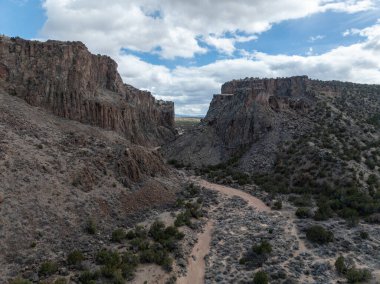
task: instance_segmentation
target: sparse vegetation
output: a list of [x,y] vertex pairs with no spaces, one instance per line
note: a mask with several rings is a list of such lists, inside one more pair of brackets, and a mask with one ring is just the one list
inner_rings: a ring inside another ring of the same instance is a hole
[[371,278],[371,274],[369,270],[367,269],[359,269],[354,267],[356,266],[347,264],[346,260],[343,256],[339,256],[336,261],[335,263],[335,267],[338,273],[341,275],[346,277],[348,283],[361,283],[369,281]]
[[314,225],[314,226],[309,227],[306,232],[306,236],[309,241],[320,244],[325,244],[334,240],[334,236],[333,233],[318,225]]
[[253,281],[254,284],[265,284],[269,283],[269,277],[267,273],[263,271],[259,271],[255,273]]
[[85,258],[81,251],[76,250],[68,254],[67,259],[67,263],[70,265],[77,265],[81,264],[81,263]]
[[272,207],[272,209],[277,210],[281,210],[282,208],[282,202],[281,200],[277,200],[277,202],[276,200]]
[[96,234],[97,228],[95,221],[93,219],[89,219],[87,222],[85,227],[85,231],[89,234],[93,235]]
[[296,210],[295,214],[298,218],[303,219],[312,217],[312,213],[310,209],[305,207],[301,207]]
[[17,278],[15,279],[10,281],[9,284],[31,284],[33,283],[28,280],[21,278]]
[[119,228],[115,230],[112,233],[111,241],[113,242],[117,242],[121,243],[125,238],[126,240],[126,234],[124,230],[124,229]]
[[361,283],[366,282],[371,279],[371,275],[370,271],[366,269],[362,269],[350,268],[345,275],[348,282],[349,283]]
[[41,276],[49,276],[55,274],[58,270],[58,266],[55,262],[49,261],[45,261],[47,262],[42,263],[39,269],[38,274]]
[[258,245],[254,245],[252,248],[253,252],[260,255],[263,254],[268,254],[272,252],[272,247],[270,243],[268,241],[264,240]]
[[240,264],[244,264],[249,268],[251,269],[261,267],[263,263],[267,260],[269,255],[272,251],[272,247],[270,243],[268,241],[264,240],[259,244],[253,246],[251,250],[246,253],[245,256],[242,257],[239,262]]

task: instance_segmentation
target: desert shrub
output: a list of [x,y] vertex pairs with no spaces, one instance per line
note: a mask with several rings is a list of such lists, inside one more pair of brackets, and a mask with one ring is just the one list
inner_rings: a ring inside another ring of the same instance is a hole
[[353,216],[348,218],[347,217],[346,222],[349,227],[356,227],[359,223],[359,217],[357,216]]
[[366,269],[362,269],[350,268],[345,275],[348,282],[349,283],[357,283],[366,282],[370,280],[371,279],[371,275],[370,271]]
[[320,221],[327,220],[332,217],[334,216],[334,212],[329,205],[325,204],[320,204],[317,210],[314,215],[314,220]]
[[373,214],[372,214],[366,218],[366,221],[373,224],[380,224],[380,213],[375,213]]
[[256,272],[253,279],[253,283],[256,284],[265,284],[269,283],[269,277],[267,273],[263,271],[260,271]]
[[175,276],[171,276],[166,282],[165,284],[173,284],[177,283],[177,277]]
[[306,231],[306,236],[309,241],[320,244],[324,244],[333,241],[334,237],[332,232],[327,230],[321,226],[317,225],[316,225],[309,227]]
[[97,229],[97,227],[95,221],[93,219],[89,219],[91,220],[88,220],[85,227],[85,231],[89,234],[94,235],[96,233]]
[[136,227],[135,225],[134,233],[135,237],[144,239],[147,238],[148,234],[148,231],[142,226],[137,225]]
[[168,164],[172,165],[176,168],[178,169],[180,168],[184,168],[185,166],[183,163],[178,161],[174,159],[172,159],[168,161]]
[[360,238],[363,239],[368,239],[369,237],[369,236],[368,232],[362,231],[359,233]]
[[296,216],[301,219],[310,218],[312,215],[312,213],[310,209],[305,207],[301,207],[297,209],[295,213]]
[[129,281],[133,279],[134,277],[136,267],[137,267],[140,262],[138,255],[136,255],[130,252],[125,252],[122,256],[122,264],[120,268],[121,270],[122,275],[125,279]]
[[268,254],[272,252],[272,247],[270,243],[268,241],[264,240],[258,245],[254,245],[252,248],[253,252],[255,252],[257,254]]
[[100,277],[100,272],[96,271],[95,272],[91,272],[87,270],[81,273],[79,277],[79,282],[82,284],[95,284],[97,279]]
[[151,226],[149,232],[149,236],[155,241],[161,244],[162,246],[170,251],[172,251],[176,249],[176,241],[182,239],[184,236],[184,234],[178,231],[177,227],[171,226],[165,227],[164,223],[159,221],[155,221]]
[[104,249],[103,249],[99,251],[96,256],[96,263],[100,265],[104,265],[113,267],[118,265],[119,263],[120,265],[120,258],[119,254],[115,251],[108,250]]
[[192,202],[190,202],[186,203],[186,209],[193,218],[198,219],[202,217],[203,217],[202,211],[201,209],[201,205],[199,203],[195,202],[191,203]]
[[198,196],[200,192],[200,187],[192,183],[188,184],[185,190],[187,197],[193,198],[194,197]]
[[69,282],[64,278],[59,278],[55,280],[54,283],[55,284],[66,284]]
[[76,250],[68,254],[67,259],[67,263],[70,265],[77,265],[79,264],[85,259],[83,255],[80,251]]
[[121,243],[126,237],[126,234],[124,230],[125,229],[119,228],[117,229],[112,232],[111,241],[113,242],[117,242]]
[[368,178],[367,183],[369,185],[378,185],[379,183],[377,176],[374,174],[370,174]]
[[190,211],[185,210],[187,211],[183,212],[182,212],[178,214],[174,222],[174,224],[176,227],[180,227],[185,225],[190,227],[191,225],[191,216]]
[[39,269],[38,274],[41,276],[48,276],[52,275],[56,273],[58,269],[58,265],[54,262],[50,261],[45,261],[47,262],[42,263]]
[[346,273],[347,269],[345,262],[345,260],[343,256],[339,256],[335,262],[335,267],[338,273],[342,275],[344,275]]
[[103,267],[102,265],[100,272],[101,270],[101,275],[106,278],[112,279],[119,278],[121,276],[121,272],[118,268],[117,266],[105,265]]
[[282,208],[282,201],[280,200],[278,200],[273,204],[272,209],[277,210],[281,210]]
[[313,204],[312,200],[310,195],[306,195],[298,196],[292,195],[290,196],[289,196],[288,200],[296,206],[299,207],[311,207]]
[[11,284],[31,284],[33,283],[28,280],[21,278],[17,278],[12,280],[8,283]]
[[338,215],[342,218],[347,219],[355,217],[358,217],[359,215],[357,211],[357,210],[350,208],[346,207],[344,208],[338,212]]

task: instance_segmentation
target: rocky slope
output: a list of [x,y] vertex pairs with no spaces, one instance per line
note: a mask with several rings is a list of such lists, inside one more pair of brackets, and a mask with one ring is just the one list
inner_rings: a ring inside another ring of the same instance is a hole
[[[89,255],[93,254],[109,241],[111,232],[118,226],[128,226],[142,219],[154,208],[170,206],[176,199],[175,194],[180,184],[154,147],[173,137],[173,103],[157,101],[148,93],[124,84],[116,70],[116,63],[108,57],[91,55],[82,43],[67,43],[52,41],[44,43],[13,38],[0,37],[0,252],[0,284],[19,275],[36,282],[41,279],[38,270],[43,261],[63,261],[71,250],[79,250]],[[97,227],[94,236],[88,233],[88,226]]]
[[198,167],[205,165],[213,165],[228,161],[231,157],[242,156],[240,165],[242,169],[250,172],[255,171],[266,171],[272,168],[280,145],[312,130],[321,123],[319,110],[331,107],[335,113],[344,115],[354,124],[350,127],[345,127],[351,131],[363,129],[362,124],[376,132],[372,125],[366,123],[380,111],[380,86],[376,86],[337,82],[335,81],[327,82],[312,80],[304,76],[290,78],[264,79],[248,78],[225,83],[222,87],[222,94],[214,96],[207,114],[205,118],[197,128],[179,137],[164,150],[168,158]]
[[49,41],[45,42],[29,41],[18,38],[10,38],[4,36],[0,38],[0,84],[6,93],[20,97],[33,106],[40,106],[59,116],[108,129],[117,131],[133,142],[146,145],[156,146],[174,137],[174,106],[173,102],[156,101],[149,92],[142,91],[123,83],[117,71],[117,63],[107,56],[93,55],[89,52],[85,45],[79,42],[67,42]]

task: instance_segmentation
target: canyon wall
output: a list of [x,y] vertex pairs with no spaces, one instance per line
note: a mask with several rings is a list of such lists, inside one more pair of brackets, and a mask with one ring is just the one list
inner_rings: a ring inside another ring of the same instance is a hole
[[269,79],[249,78],[227,82],[221,86],[221,94],[214,95],[207,114],[198,127],[179,137],[165,149],[165,155],[170,159],[174,159],[197,167],[224,162],[232,157],[241,156],[244,165],[241,169],[259,169],[268,170],[273,163],[279,146],[296,136],[311,131],[318,123],[318,113],[314,110],[328,105],[334,109],[341,109],[355,120],[365,120],[378,113],[378,95],[380,91],[380,87],[375,85],[356,84],[347,82],[311,80],[306,75],[286,78]]
[[135,143],[150,146],[157,146],[173,138],[175,133],[174,128],[174,103],[156,100],[149,92],[139,90],[131,86],[124,84],[117,70],[117,63],[109,57],[91,54],[82,42],[68,42],[50,41],[44,42],[32,41],[2,36],[0,40],[0,85],[5,92],[23,99],[32,105],[44,108],[59,116],[108,129],[117,131]]

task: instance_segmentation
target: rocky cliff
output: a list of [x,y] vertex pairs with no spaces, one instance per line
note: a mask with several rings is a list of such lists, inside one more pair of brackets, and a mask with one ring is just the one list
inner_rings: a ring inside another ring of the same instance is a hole
[[292,137],[301,135],[315,128],[318,123],[319,114],[315,111],[323,105],[344,111],[355,120],[359,119],[364,120],[368,119],[379,111],[379,99],[380,87],[333,81],[326,82],[324,81],[312,80],[305,76],[287,78],[269,79],[248,78],[225,83],[220,90],[222,94],[214,95],[207,114],[197,129],[192,130],[177,138],[175,142],[169,145],[165,151],[168,158],[178,160],[186,164],[191,164],[197,167],[210,164],[214,165],[228,160],[232,157],[240,157],[242,169],[250,171],[254,170],[265,171],[273,166],[279,146],[292,139]]
[[[28,41],[17,38],[0,37],[0,252],[0,283],[5,283],[21,274],[35,282],[39,281],[38,267],[43,261],[59,255],[63,257],[76,248],[93,254],[109,240],[111,231],[117,226],[134,223],[140,220],[154,208],[161,208],[174,203],[180,184],[173,173],[165,164],[156,147],[174,137],[174,106],[172,102],[157,101],[149,92],[141,91],[122,82],[115,62],[109,57],[91,54],[82,43],[49,41],[45,42]],[[92,237],[84,232],[89,220],[96,225],[100,233]]]
[[139,90],[131,86],[123,84],[122,80],[117,70],[117,64],[110,57],[91,54],[83,43],[77,42],[67,42],[49,41],[45,42],[29,41],[18,38],[10,38],[2,36],[0,40],[0,85],[5,92],[23,99],[32,105],[42,107],[59,116],[119,132],[133,142],[151,146],[157,146],[174,137],[174,104],[170,102],[158,101],[148,92]]

